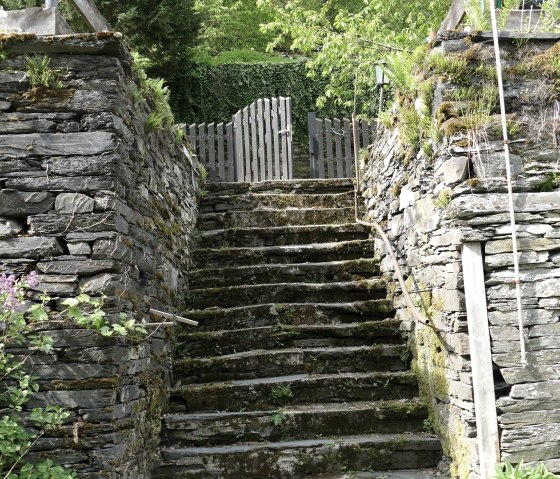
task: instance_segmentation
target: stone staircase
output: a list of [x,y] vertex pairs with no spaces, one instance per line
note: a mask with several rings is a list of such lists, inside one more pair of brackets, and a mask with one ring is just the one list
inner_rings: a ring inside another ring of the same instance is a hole
[[373,244],[365,230],[353,222],[353,194],[350,180],[303,180],[295,181],[272,181],[255,184],[209,184],[207,197],[202,201],[195,269],[191,272],[189,294],[190,318],[200,321],[200,327],[179,330],[170,411],[164,418],[160,462],[152,478],[232,479],[339,478],[346,477],[430,479],[437,476],[433,469],[442,456],[438,439],[422,431],[427,412],[419,399],[417,380],[408,368],[408,353],[402,340],[373,257]]

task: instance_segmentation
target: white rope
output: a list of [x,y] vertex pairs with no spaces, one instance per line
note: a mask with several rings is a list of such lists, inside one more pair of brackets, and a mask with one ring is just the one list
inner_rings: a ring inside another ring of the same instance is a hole
[[491,16],[493,35],[499,94],[503,135],[504,153],[506,165],[506,175],[508,190],[508,196],[510,221],[512,232],[512,243],[514,270],[514,282],[516,290],[517,309],[521,360],[523,366],[527,365],[526,356],[523,320],[521,298],[521,284],[519,270],[519,263],[517,243],[517,237],[514,208],[509,146],[505,105],[501,62],[496,15],[494,4],[494,0],[489,0]]

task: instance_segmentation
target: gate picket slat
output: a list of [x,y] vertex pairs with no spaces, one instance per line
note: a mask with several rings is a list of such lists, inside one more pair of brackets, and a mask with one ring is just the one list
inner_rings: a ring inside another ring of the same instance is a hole
[[235,162],[235,181],[240,182],[245,181],[245,174],[243,148],[243,140],[242,117],[242,112],[238,111],[233,118],[234,140]]
[[225,181],[234,182],[236,181],[235,175],[234,156],[234,148],[233,123],[229,121],[226,125],[226,132],[227,154],[227,158],[225,163],[227,171],[227,177],[225,177]]
[[207,125],[208,131],[208,136],[207,134],[208,142],[208,175],[209,181],[213,182],[216,181],[216,173],[215,150],[215,134],[214,136],[215,126],[213,122]]
[[252,182],[251,159],[250,139],[249,122],[249,107],[245,107],[243,110],[243,127],[244,149],[244,160],[245,182]]
[[257,101],[257,116],[258,138],[258,149],[259,171],[259,180],[262,181],[266,180],[265,153],[264,130],[263,103],[262,98]]
[[288,179],[288,168],[287,145],[287,135],[288,133],[287,128],[286,105],[286,100],[284,97],[280,97],[279,106],[280,125],[281,131],[280,137],[281,145],[281,149],[282,179]]
[[217,126],[217,162],[218,166],[217,169],[218,181],[226,181],[225,172],[224,146],[224,126],[223,122],[219,122]]
[[326,148],[327,170],[328,178],[334,178],[334,166],[332,136],[332,123],[330,119],[324,119],[325,129],[325,138]]
[[316,122],[317,142],[317,170],[318,178],[323,179],[325,178],[324,149],[323,130],[323,120],[317,118]]
[[292,104],[292,100],[289,96],[286,99],[286,114],[287,128],[288,132],[286,136],[287,141],[287,145],[288,179],[293,179],[293,164],[292,141],[292,116],[291,112]]
[[206,125],[203,123],[198,125],[198,129],[199,151],[199,157],[200,161],[205,168],[209,167],[208,166],[206,160],[206,140],[205,129]]
[[250,106],[250,121],[251,143],[251,153],[252,161],[251,159],[252,171],[252,181],[255,182],[260,180],[259,163],[257,144],[257,131],[256,110],[256,106],[254,102]]
[[274,174],[272,179],[281,179],[280,166],[280,153],[279,149],[280,147],[278,128],[278,101],[275,97],[271,101],[271,105],[272,113],[271,111],[272,129],[273,136],[274,164]]
[[189,125],[189,138],[192,148],[192,153],[198,157],[197,148],[197,141],[196,124],[193,124]]
[[309,142],[310,178],[318,178],[317,157],[318,144],[317,139],[316,113],[314,112],[308,112],[308,136]]
[[344,118],[343,121],[344,143],[345,151],[344,163],[345,169],[345,178],[351,178],[353,174],[352,164],[353,164],[352,134],[350,125],[350,121],[348,118]]
[[265,135],[266,157],[266,172],[265,179],[273,179],[273,151],[271,122],[271,110],[270,99],[265,99],[264,102],[265,128]]
[[336,118],[334,120],[334,131],[333,131],[335,138],[336,167],[336,178],[344,178],[343,164],[342,143],[342,134],[341,123],[340,119]]
[[369,131],[368,132],[369,125],[368,120],[361,120],[362,140],[362,146],[363,148],[367,148],[369,146],[370,142]]

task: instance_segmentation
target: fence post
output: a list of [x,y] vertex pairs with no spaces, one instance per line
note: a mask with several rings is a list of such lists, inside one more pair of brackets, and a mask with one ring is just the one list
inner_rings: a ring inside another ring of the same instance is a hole
[[243,146],[242,116],[241,109],[236,114],[232,116],[233,130],[234,152],[234,157],[235,181],[239,182],[243,182],[245,173],[244,169]]
[[316,112],[308,112],[308,129],[310,160],[310,168],[311,178],[318,178],[317,167],[317,154],[318,148],[316,122]]

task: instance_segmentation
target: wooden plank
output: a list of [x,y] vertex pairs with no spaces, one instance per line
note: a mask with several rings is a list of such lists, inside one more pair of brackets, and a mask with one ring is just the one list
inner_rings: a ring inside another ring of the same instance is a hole
[[281,161],[282,167],[281,169],[282,179],[289,179],[288,172],[287,142],[288,131],[287,127],[286,104],[286,98],[280,96],[279,101],[279,111],[281,134],[280,133],[281,147]]
[[202,165],[206,168],[208,167],[206,160],[206,141],[207,141],[205,132],[206,124],[202,123],[198,125],[199,155],[199,159]]
[[92,28],[94,32],[109,31],[113,31],[109,23],[101,14],[97,8],[93,0],[71,0],[88,25]]
[[481,472],[481,477],[490,477],[494,475],[496,466],[500,459],[500,451],[493,374],[493,370],[485,285],[481,244],[477,242],[463,243],[462,254],[463,272],[470,351],[477,434]]
[[245,182],[252,182],[251,157],[250,139],[249,122],[249,107],[245,107],[243,110],[243,133],[244,155],[244,160]]
[[453,0],[449,11],[446,17],[443,21],[439,28],[439,32],[444,32],[453,30],[457,29],[465,13],[463,4],[463,0]]
[[189,125],[189,140],[191,144],[193,155],[198,156],[197,150],[197,146],[198,140],[197,142],[196,124],[193,124]]
[[334,169],[333,146],[333,142],[332,123],[330,119],[324,119],[325,137],[326,154],[327,170],[327,178],[334,178]]
[[260,181],[266,180],[266,169],[265,156],[264,121],[263,100],[259,99],[257,102],[257,117],[258,139],[258,149],[259,171],[259,177]]
[[233,117],[233,127],[234,149],[235,178],[235,182],[243,182],[245,179],[244,158],[243,151],[243,141],[242,118],[242,113],[240,109]]
[[273,171],[273,148],[272,137],[273,135],[271,127],[271,104],[270,99],[265,99],[264,102],[265,128],[265,135],[266,157],[266,179],[273,179],[274,176]]
[[323,179],[325,178],[324,149],[323,130],[323,120],[317,118],[316,124],[317,150],[317,166],[318,178]]
[[210,123],[207,128],[208,128],[207,140],[208,148],[208,177],[210,182],[216,182],[216,169],[215,138],[215,123]]
[[218,181],[226,181],[225,168],[224,137],[224,126],[223,122],[219,122],[217,126],[217,175]]
[[317,141],[316,116],[316,112],[308,112],[308,128],[309,150],[310,174],[310,178],[318,178],[317,161],[317,152],[318,148]]
[[344,117],[343,122],[344,145],[345,151],[344,158],[344,162],[345,178],[353,178],[353,160],[352,137],[352,132],[350,124],[350,120]]
[[272,98],[271,103],[271,118],[272,124],[273,146],[273,156],[274,154],[273,167],[274,173],[271,179],[281,179],[280,164],[280,150],[279,152],[280,145],[278,123],[278,101],[276,98]]
[[[359,132],[360,134],[359,128],[360,128],[358,119],[353,118],[352,123],[352,133],[354,153],[354,169],[361,167],[358,161],[357,165],[355,159],[356,153],[356,149],[358,149],[358,157],[359,155],[359,150],[360,146],[359,143],[360,139]],[[354,171],[357,178],[359,171]]]
[[235,180],[235,172],[234,149],[234,143],[233,122],[226,123],[226,135],[227,151],[226,168],[226,172],[227,176],[225,181],[234,182]]
[[288,179],[293,179],[293,157],[292,144],[293,140],[292,121],[292,112],[291,114],[292,106],[292,101],[291,97],[286,97],[286,116],[287,126],[288,132],[286,137],[287,139],[287,146],[288,168]]
[[362,143],[362,148],[366,148],[370,145],[369,126],[368,120],[362,119],[364,120],[361,120]]
[[250,117],[249,125],[250,123],[251,141],[251,155],[252,159],[251,163],[252,177],[252,181],[255,182],[260,181],[259,163],[257,141],[257,128],[256,109],[256,105],[253,101],[249,108],[250,114],[249,119]]
[[336,118],[333,120],[334,126],[334,132],[333,130],[335,141],[336,167],[336,173],[335,177],[340,178],[344,178],[343,164],[342,141],[342,137],[343,133],[341,127],[341,123],[340,119]]

